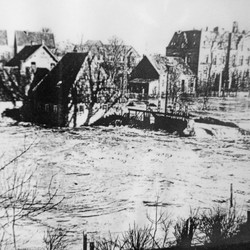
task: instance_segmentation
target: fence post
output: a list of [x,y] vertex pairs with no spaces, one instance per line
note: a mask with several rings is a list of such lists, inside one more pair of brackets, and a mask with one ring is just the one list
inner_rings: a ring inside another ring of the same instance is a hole
[[83,250],[87,250],[87,234],[84,234],[84,231],[83,233]]
[[83,243],[82,241],[83,246],[83,250],[84,250],[84,230],[82,234],[83,238]]
[[234,207],[233,206],[233,185],[231,182],[230,189],[230,208]]
[[90,242],[90,250],[94,250],[94,242]]

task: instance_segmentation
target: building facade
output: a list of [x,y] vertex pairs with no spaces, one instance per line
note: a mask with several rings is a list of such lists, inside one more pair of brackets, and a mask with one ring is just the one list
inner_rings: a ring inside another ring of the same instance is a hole
[[55,55],[44,45],[32,45],[30,46],[26,46],[9,61],[6,63],[5,67],[8,68],[17,68],[20,72],[22,74],[26,74],[27,70],[29,70],[32,64],[40,68],[45,68],[49,70],[54,66],[56,65],[58,61]]
[[232,31],[227,31],[216,27],[212,30],[207,29],[201,30],[196,30],[177,32],[175,33],[166,50],[166,55],[171,56],[175,56],[177,55],[183,58],[197,76],[197,90],[202,91],[208,91],[216,93],[220,95],[226,91],[230,91],[247,90],[249,83],[250,57],[250,33],[245,31],[239,31],[237,22],[233,23]]
[[195,77],[192,71],[189,66],[185,63],[183,59],[179,57],[168,57],[159,55],[147,56],[144,55],[143,59],[139,63],[133,70],[130,76],[129,83],[129,89],[130,93],[135,93],[140,94],[147,97],[164,97],[167,90],[169,94],[173,94],[174,91],[181,93],[194,93],[195,89]]

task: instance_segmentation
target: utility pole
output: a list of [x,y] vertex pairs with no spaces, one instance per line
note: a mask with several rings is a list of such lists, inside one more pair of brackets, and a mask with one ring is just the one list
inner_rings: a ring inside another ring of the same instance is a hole
[[169,74],[169,70],[167,67],[167,72],[166,87],[165,102],[165,117],[167,113],[168,96],[168,88]]
[[168,98],[168,91],[169,79],[169,75],[171,68],[171,66],[167,65],[166,64],[167,71],[167,75],[166,88],[165,103],[165,117],[167,113]]

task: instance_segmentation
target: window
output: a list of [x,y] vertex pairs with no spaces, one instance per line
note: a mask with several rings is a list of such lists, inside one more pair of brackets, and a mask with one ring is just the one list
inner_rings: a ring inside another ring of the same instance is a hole
[[215,56],[213,60],[213,64],[216,65],[217,63],[217,56]]
[[84,112],[84,107],[85,106],[81,105],[79,107],[79,112]]
[[247,59],[247,64],[249,67],[250,63],[250,55]]
[[53,112],[57,113],[57,105],[53,105]]
[[207,55],[206,54],[205,63],[208,63],[209,61],[209,56]]
[[235,66],[236,58],[236,56],[234,54],[232,57],[232,66]]
[[45,111],[48,112],[49,112],[49,104],[45,104]]
[[244,60],[244,56],[241,56],[240,59],[239,63],[242,67]]

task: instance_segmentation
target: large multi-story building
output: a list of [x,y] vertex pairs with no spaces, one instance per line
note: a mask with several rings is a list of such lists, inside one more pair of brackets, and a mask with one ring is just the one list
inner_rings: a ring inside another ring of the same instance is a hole
[[197,76],[197,90],[207,90],[214,91],[220,94],[224,90],[229,90],[233,91],[242,90],[247,90],[249,83],[250,59],[250,32],[243,31],[239,31],[237,22],[233,22],[233,27],[231,32],[221,29],[217,27],[212,30],[208,30],[208,28],[200,30],[193,30],[178,32],[175,33],[166,49],[166,56],[181,56]]

